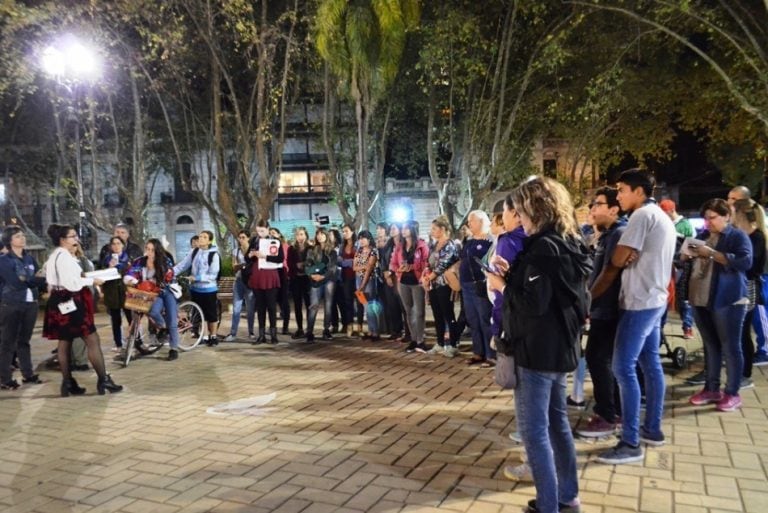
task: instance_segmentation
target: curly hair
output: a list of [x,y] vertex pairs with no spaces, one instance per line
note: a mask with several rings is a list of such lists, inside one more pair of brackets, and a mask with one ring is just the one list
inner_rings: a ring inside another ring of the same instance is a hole
[[563,185],[548,177],[537,176],[523,183],[513,190],[511,194],[516,211],[525,215],[530,219],[537,232],[547,228],[551,228],[562,236],[578,237],[580,233],[575,214],[573,203],[569,193]]

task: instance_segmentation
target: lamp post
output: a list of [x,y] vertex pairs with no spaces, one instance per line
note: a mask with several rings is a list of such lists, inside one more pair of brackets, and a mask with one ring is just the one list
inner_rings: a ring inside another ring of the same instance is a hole
[[78,101],[77,94],[77,85],[81,83],[95,80],[100,74],[99,60],[95,52],[84,45],[74,35],[66,35],[54,44],[46,47],[42,53],[41,65],[43,70],[60,85],[64,86],[73,98],[75,105],[72,110],[74,119],[75,155],[77,195],[79,224],[78,231],[82,245],[83,231],[86,219],[84,200],[80,138],[80,122],[76,110]]

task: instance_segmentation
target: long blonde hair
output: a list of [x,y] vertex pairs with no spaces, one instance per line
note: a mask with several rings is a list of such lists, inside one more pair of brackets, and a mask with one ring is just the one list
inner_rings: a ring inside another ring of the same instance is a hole
[[734,218],[739,217],[743,219],[748,224],[755,227],[757,230],[761,231],[768,242],[768,234],[766,230],[766,226],[765,213],[762,206],[750,198],[737,200],[733,204]]
[[564,237],[579,237],[580,233],[576,220],[573,203],[569,193],[562,184],[548,177],[537,176],[523,183],[511,192],[511,196],[516,210],[525,215],[530,219],[537,231],[550,227]]

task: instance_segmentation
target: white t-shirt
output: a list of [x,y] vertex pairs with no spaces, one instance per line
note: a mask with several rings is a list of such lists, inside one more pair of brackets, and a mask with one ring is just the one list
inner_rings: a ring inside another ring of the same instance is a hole
[[676,241],[676,231],[670,218],[654,203],[649,203],[631,213],[628,224],[618,243],[638,251],[638,259],[622,271],[619,305],[621,309],[637,311],[659,308],[666,305],[668,297],[668,286],[670,282]]

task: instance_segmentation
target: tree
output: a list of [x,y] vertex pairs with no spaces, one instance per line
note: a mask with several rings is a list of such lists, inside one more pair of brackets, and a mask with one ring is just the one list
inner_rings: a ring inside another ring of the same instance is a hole
[[[368,141],[371,119],[375,115],[377,106],[397,74],[408,31],[414,29],[418,23],[420,12],[418,0],[321,0],[317,12],[315,32],[317,50],[335,76],[337,84],[354,103],[357,129],[357,142],[355,160],[355,187],[357,191],[354,218],[349,211],[349,203],[344,200],[338,203],[344,219],[352,219],[353,226],[364,228],[368,227],[368,213],[370,202],[368,194],[369,174],[369,162]],[[341,188],[347,179],[338,176],[333,181],[335,187]],[[337,196],[344,198],[346,190],[336,190]],[[336,169],[337,173],[345,173],[344,169]],[[329,155],[334,151],[326,145]]]

